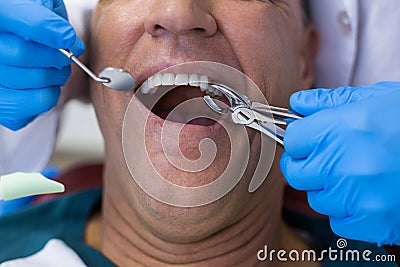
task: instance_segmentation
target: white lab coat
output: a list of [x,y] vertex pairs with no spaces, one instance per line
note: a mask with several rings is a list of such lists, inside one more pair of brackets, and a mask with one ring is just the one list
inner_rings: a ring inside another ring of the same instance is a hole
[[320,36],[320,50],[315,62],[316,68],[316,87],[323,87],[332,88],[344,85],[350,85],[355,86],[375,83],[381,81],[400,81],[400,0],[310,0],[312,19],[316,25]]
[[6,174],[19,171],[26,172],[38,172],[42,171],[48,162],[54,148],[58,123],[58,110],[53,110],[40,116],[34,121],[26,127],[18,131],[14,132],[0,125],[0,175]]

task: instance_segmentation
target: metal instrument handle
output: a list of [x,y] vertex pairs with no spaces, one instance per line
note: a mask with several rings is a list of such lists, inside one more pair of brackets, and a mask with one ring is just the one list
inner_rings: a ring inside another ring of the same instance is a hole
[[70,50],[58,49],[61,53],[70,59],[74,62],[86,73],[94,80],[97,82],[104,83],[109,83],[110,81],[109,79],[105,78],[99,77],[93,73],[90,69],[77,58],[75,56]]

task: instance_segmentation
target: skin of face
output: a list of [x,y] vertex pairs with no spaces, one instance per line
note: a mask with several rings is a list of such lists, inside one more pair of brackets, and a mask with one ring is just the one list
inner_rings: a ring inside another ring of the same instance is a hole
[[[316,49],[316,38],[313,28],[304,25],[299,0],[265,1],[218,0],[114,0],[100,2],[93,16],[90,65],[97,73],[106,66],[116,66],[129,71],[141,83],[150,76],[166,67],[180,63],[194,61],[213,61],[231,66],[245,73],[256,83],[270,104],[278,106],[288,106],[289,95],[298,90],[310,88],[313,80],[312,57]],[[91,94],[106,147],[102,220],[103,228],[101,249],[110,258],[122,265],[131,262],[146,265],[158,264],[162,262],[186,264],[205,261],[213,257],[215,266],[221,266],[253,255],[266,244],[279,246],[283,187],[285,183],[280,173],[278,163],[281,151],[277,153],[275,162],[264,184],[253,195],[246,191],[260,151],[259,135],[249,130],[250,161],[242,180],[228,195],[208,205],[194,208],[183,208],[167,205],[149,196],[141,190],[132,178],[125,161],[122,144],[122,126],[125,112],[134,93],[112,91],[98,83],[91,83]],[[210,136],[217,145],[218,153],[211,168],[196,174],[184,172],[175,168],[166,160],[160,145],[161,120],[151,116],[146,125],[146,147],[154,167],[173,183],[188,186],[204,185],[221,173],[226,166],[230,149],[229,139],[223,130],[211,130],[207,127],[188,125],[183,128],[179,142],[183,154],[196,158],[200,141]],[[139,106],[135,109],[139,117],[145,107]],[[245,261],[243,266],[254,265],[254,260]],[[241,251],[234,255],[228,251]]]

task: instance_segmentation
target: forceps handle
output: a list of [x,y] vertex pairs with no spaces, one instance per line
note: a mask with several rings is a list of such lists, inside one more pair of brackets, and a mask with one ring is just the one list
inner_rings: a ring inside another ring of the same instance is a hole
[[285,142],[283,142],[284,138],[285,130],[277,125],[279,124],[284,125],[288,125],[287,119],[295,120],[303,118],[301,116],[291,112],[289,109],[285,108],[266,105],[256,102],[252,102],[252,109],[256,115],[255,116],[257,120],[252,123],[258,123],[260,126],[260,131],[270,137],[283,147]]
[[[259,124],[260,128],[261,127],[263,128],[259,130],[274,140],[283,147],[284,145],[284,141],[283,143],[285,130],[273,123],[264,121],[260,121]],[[267,132],[271,134],[269,134],[265,133]]]
[[110,81],[109,79],[105,78],[101,78],[96,75],[84,64],[77,58],[75,56],[70,50],[58,49],[61,53],[70,59],[74,62],[86,73],[94,80],[97,82],[104,83],[109,83]]
[[272,114],[272,115],[277,117],[280,119],[293,119],[297,120],[303,118],[300,115],[292,112],[290,112],[290,110],[286,108],[279,107],[267,105],[256,102],[251,102],[251,106],[254,111],[259,111]]
[[254,121],[251,123],[246,125],[246,126],[254,129],[269,137],[274,140],[283,147],[284,143],[283,141],[284,137],[285,130],[270,121]]

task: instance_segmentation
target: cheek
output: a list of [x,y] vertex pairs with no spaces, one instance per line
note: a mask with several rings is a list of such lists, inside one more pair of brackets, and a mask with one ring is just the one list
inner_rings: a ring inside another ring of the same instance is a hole
[[276,13],[278,12],[263,8],[256,12],[251,12],[252,16],[241,14],[241,21],[227,22],[223,25],[225,34],[232,46],[244,72],[259,86],[270,103],[287,105],[287,102],[292,91],[299,85],[300,79],[300,70],[299,66],[301,38],[298,33],[302,30],[297,26],[290,23],[290,19]]
[[141,6],[136,4],[122,4],[123,1],[115,1],[116,3],[110,4],[95,11],[99,15],[95,17],[92,24],[91,63],[96,71],[100,71],[105,66],[114,66],[123,68],[129,54],[139,39],[143,34],[144,30],[143,23],[143,17],[146,15],[145,10],[139,10],[136,8],[133,13],[131,6]]
[[[92,23],[92,35],[90,47],[90,67],[95,73],[99,73],[104,68],[110,66],[126,69],[125,66],[126,58],[135,39],[132,32],[139,27],[132,27],[136,20],[126,19],[132,13],[122,3],[127,2],[123,0],[116,0],[115,2],[101,7],[97,9]],[[90,85],[91,91],[92,99],[103,135],[107,143],[114,142],[109,139],[114,139],[118,142],[121,142],[123,120],[126,109],[132,97],[130,92],[122,92],[114,91],[92,81]]]
[[99,84],[92,82],[91,87],[92,101],[94,105],[99,125],[107,145],[113,144],[116,142],[121,144],[122,136],[122,128],[125,112],[130,100],[130,93],[125,93],[113,91]]

